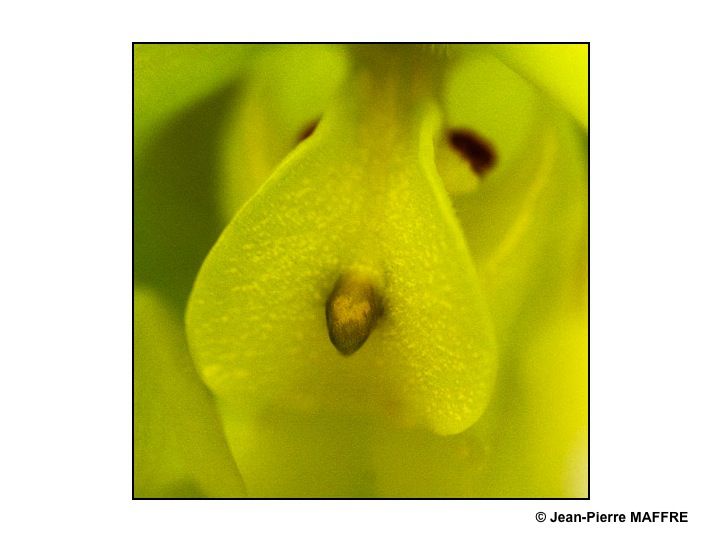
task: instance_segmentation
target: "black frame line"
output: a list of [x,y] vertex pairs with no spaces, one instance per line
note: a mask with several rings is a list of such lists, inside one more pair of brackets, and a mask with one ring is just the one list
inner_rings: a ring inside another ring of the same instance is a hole
[[448,501],[459,500],[494,501],[498,500],[509,501],[570,501],[574,500],[589,501],[591,490],[591,373],[590,350],[591,337],[590,314],[590,260],[591,246],[590,221],[591,133],[590,126],[591,122],[590,41],[561,41],[539,42],[504,41],[500,42],[325,42],[202,42],[134,41],[131,44],[132,53],[131,57],[132,133],[132,177],[131,181],[133,230],[132,249],[132,297],[135,286],[134,268],[135,254],[134,236],[135,216],[134,182],[135,176],[135,93],[134,89],[135,73],[135,45],[309,45],[382,44],[460,45],[587,45],[588,71],[588,87],[587,168],[587,219],[588,241],[587,251],[588,263],[588,355],[588,387],[588,435],[588,462],[587,479],[588,493],[587,497],[571,497],[565,498],[557,497],[541,498],[519,497],[459,498],[369,498],[365,497],[353,498],[280,497],[274,498],[263,498],[251,497],[237,498],[211,497],[205,498],[135,497],[135,482],[134,469],[135,455],[134,440],[135,424],[134,405],[135,391],[134,378],[135,356],[134,329],[135,312],[133,298],[132,365],[132,376],[133,380],[131,405],[132,427],[132,472],[131,501],[158,500],[235,500],[239,501],[250,500],[370,500],[374,501],[393,500],[431,500]]

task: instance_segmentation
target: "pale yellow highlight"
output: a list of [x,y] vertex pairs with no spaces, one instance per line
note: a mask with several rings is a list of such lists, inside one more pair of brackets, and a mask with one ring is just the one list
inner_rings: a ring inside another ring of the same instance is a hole
[[500,244],[486,264],[487,275],[495,275],[505,260],[516,248],[530,228],[532,218],[535,213],[535,208],[545,187],[548,185],[557,153],[558,145],[556,135],[551,132],[546,134],[544,138],[543,151],[537,171],[536,178],[531,185],[527,195],[515,220]]

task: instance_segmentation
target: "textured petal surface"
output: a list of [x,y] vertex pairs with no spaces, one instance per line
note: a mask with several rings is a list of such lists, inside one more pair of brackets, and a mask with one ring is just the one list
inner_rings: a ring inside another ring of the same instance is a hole
[[258,52],[249,63],[244,83],[236,92],[224,125],[219,188],[219,200],[225,224],[229,222],[240,207],[263,184],[278,165],[318,121],[346,76],[348,60],[344,47],[339,45],[309,45],[304,47],[290,46],[274,46]]
[[[423,425],[440,434],[458,433],[473,424],[483,412],[491,394],[496,366],[494,340],[477,275],[433,162],[433,139],[440,124],[435,108],[421,100],[411,105],[398,98],[404,87],[362,75],[326,115],[314,135],[298,148],[229,225],[208,257],[196,282],[187,313],[187,328],[192,351],[204,380],[223,402],[239,400],[257,407],[280,403],[308,411],[331,410],[379,416],[400,425]],[[364,346],[349,358],[343,358],[328,340],[323,305],[339,274],[355,268],[375,276],[380,283],[386,311]]]

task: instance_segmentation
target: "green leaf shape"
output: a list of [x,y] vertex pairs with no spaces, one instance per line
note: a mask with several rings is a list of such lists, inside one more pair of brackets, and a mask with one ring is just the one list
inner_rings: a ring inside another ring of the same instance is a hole
[[229,222],[240,207],[269,177],[272,172],[299,142],[302,134],[318,121],[347,74],[348,60],[345,47],[337,45],[275,46],[259,52],[248,64],[244,84],[238,89],[224,126],[221,159],[221,181],[219,185],[219,198],[225,223]]
[[[227,403],[235,403],[237,408],[260,410],[270,405],[311,412],[328,411],[371,415],[400,426],[422,425],[439,434],[459,433],[479,419],[491,395],[496,367],[494,338],[480,283],[434,163],[433,140],[439,128],[439,115],[420,88],[416,72],[405,81],[389,66],[390,76],[376,77],[362,69],[321,121],[316,134],[290,156],[226,228],[201,269],[188,306],[186,324],[191,351],[205,382],[228,410]],[[386,311],[363,347],[349,358],[342,357],[329,341],[324,314],[325,301],[339,275],[350,270],[368,273],[379,281]]]
[[573,116],[584,129],[588,129],[588,86],[589,44],[531,44],[523,45],[515,44],[513,45],[493,45],[492,50],[499,58],[542,90]]
[[200,380],[187,350],[181,322],[158,295],[150,289],[138,288],[134,295],[134,497],[243,497],[245,493],[244,485],[229,451],[211,395]]

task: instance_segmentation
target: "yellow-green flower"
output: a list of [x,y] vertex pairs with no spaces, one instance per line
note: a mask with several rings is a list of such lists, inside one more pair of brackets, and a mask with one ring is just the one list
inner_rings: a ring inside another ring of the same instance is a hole
[[[135,46],[136,282],[143,287],[136,302],[135,496],[243,496],[242,477],[250,497],[582,497],[587,495],[587,223],[586,46],[159,46]],[[160,462],[175,464],[161,474],[152,474]],[[196,372],[171,365],[188,366],[190,350]],[[180,322],[185,309],[186,351]]]

